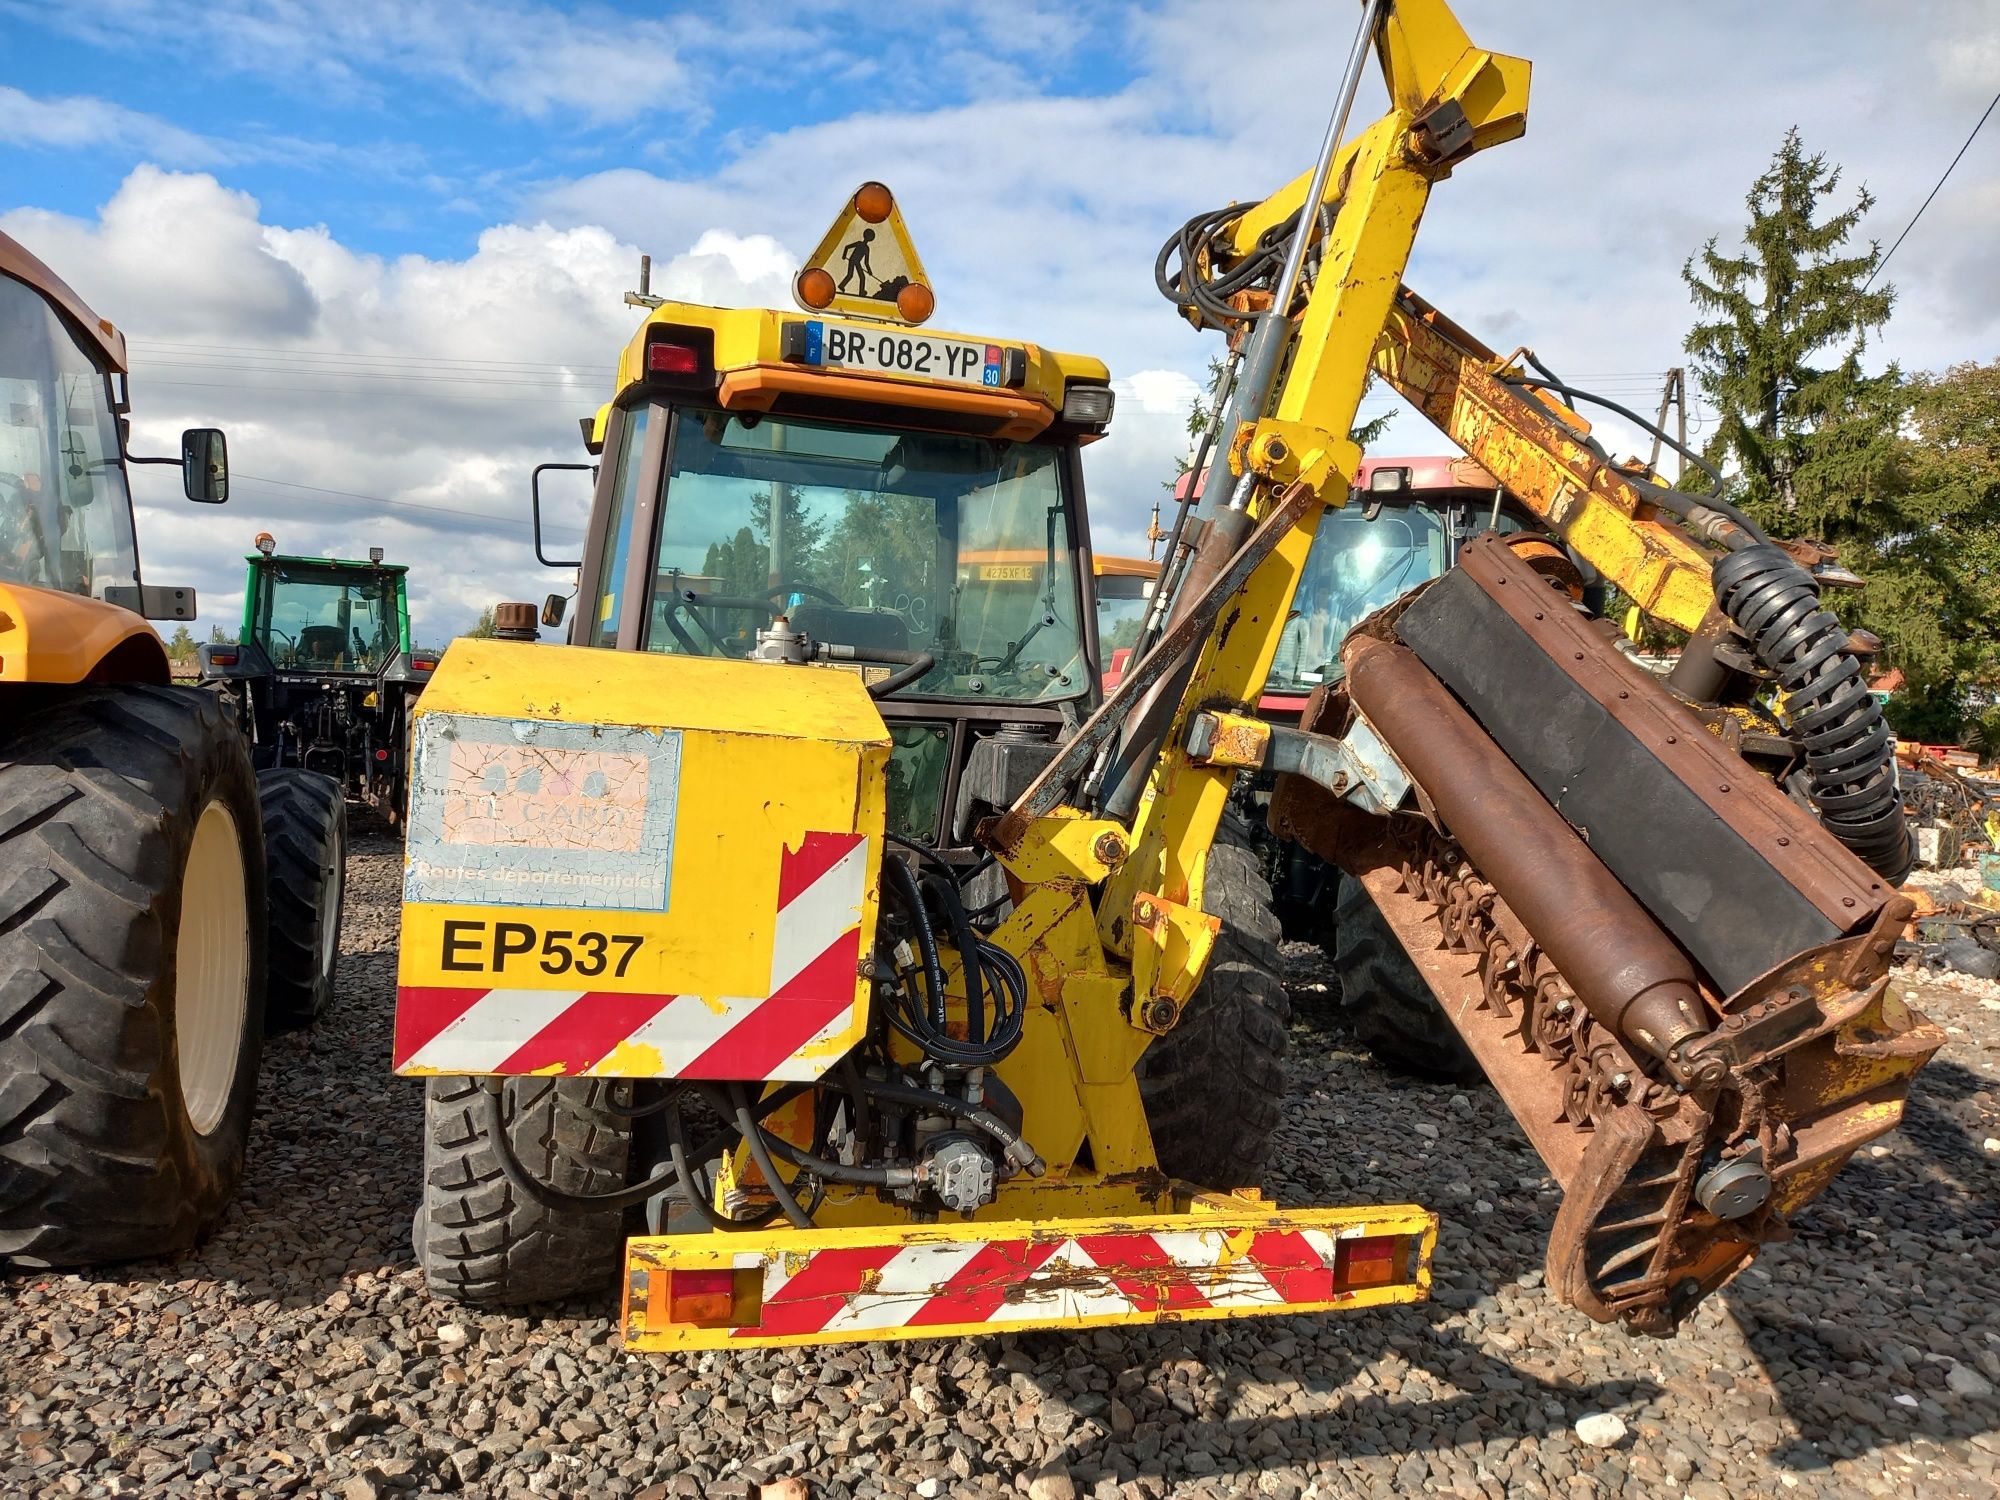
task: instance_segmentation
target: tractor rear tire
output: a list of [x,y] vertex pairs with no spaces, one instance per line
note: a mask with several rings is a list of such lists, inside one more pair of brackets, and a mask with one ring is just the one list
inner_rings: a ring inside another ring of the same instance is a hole
[[332,1000],[339,954],[347,831],[345,801],[339,784],[321,773],[289,768],[257,772],[268,872],[269,968],[266,1009],[266,1029],[273,1033],[305,1028],[325,1013]]
[[1172,1030],[1152,1041],[1139,1064],[1139,1084],[1159,1166],[1171,1177],[1218,1190],[1259,1185],[1269,1160],[1284,1099],[1290,1001],[1280,979],[1280,931],[1264,866],[1237,814],[1226,814],[1210,853],[1204,882],[1205,910],[1223,921],[1204,978]]
[[261,1050],[266,959],[265,868],[255,780],[243,738],[217,695],[195,688],[124,685],[46,690],[0,741],[0,1260],[22,1266],[77,1266],[165,1255],[191,1246],[221,1220],[242,1173]]
[[1481,1083],[1484,1072],[1363,885],[1344,873],[1337,882],[1325,946],[1337,977],[1342,1011],[1356,1037],[1376,1059],[1393,1070],[1436,1081],[1461,1084]]
[[[556,1215],[521,1197],[504,1174],[485,1131],[477,1096],[485,1085],[477,1078],[451,1076],[428,1079],[426,1093],[425,1177],[412,1240],[430,1291],[481,1307],[532,1304],[601,1291],[613,1285],[622,1259],[624,1215],[619,1211]],[[612,1109],[617,1079],[518,1077],[507,1079],[500,1099],[510,1150],[535,1180],[572,1195],[612,1192],[627,1187],[631,1153],[631,1120]]]

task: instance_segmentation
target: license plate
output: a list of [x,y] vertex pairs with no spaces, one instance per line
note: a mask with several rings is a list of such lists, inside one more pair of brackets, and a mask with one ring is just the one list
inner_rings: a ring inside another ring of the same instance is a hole
[[1002,347],[883,328],[860,328],[811,320],[807,322],[806,362],[820,367],[909,376],[991,387],[1002,385]]

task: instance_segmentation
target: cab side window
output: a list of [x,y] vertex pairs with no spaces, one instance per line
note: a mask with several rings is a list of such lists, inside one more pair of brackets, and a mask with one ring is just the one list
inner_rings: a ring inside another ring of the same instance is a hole
[[615,647],[621,619],[629,603],[623,598],[626,574],[633,541],[634,516],[638,508],[637,486],[652,415],[651,407],[641,406],[625,412],[606,529],[613,541],[602,563],[596,604],[586,645]]

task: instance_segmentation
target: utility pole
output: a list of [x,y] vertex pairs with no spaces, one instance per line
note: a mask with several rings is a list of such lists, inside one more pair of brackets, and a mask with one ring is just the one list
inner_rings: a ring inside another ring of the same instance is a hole
[[[1684,450],[1687,442],[1687,414],[1684,367],[1671,367],[1665,375],[1663,392],[1656,419],[1652,448],[1648,466],[1655,474],[1659,473],[1663,442],[1662,436],[1669,406],[1677,410],[1677,435],[1679,448]],[[1676,484],[1684,470],[1686,461],[1677,453]]]
[[640,264],[639,287],[636,292],[627,292],[624,297],[624,301],[627,305],[652,309],[661,306],[666,299],[650,293],[650,283],[651,258],[649,254],[642,254]]

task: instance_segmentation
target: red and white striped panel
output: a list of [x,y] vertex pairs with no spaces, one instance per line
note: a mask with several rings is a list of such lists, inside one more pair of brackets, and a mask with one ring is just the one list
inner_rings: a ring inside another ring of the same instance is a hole
[[[399,990],[394,1051],[397,1072],[517,1075],[547,1073],[676,1078],[811,1080],[837,1060],[824,1045],[854,1023],[868,847],[862,834],[812,833],[781,858],[770,988],[763,998],[576,990],[404,986]],[[635,1060],[645,1060],[643,1075],[631,1072]]]
[[1051,1323],[1085,1319],[1147,1317],[1205,1309],[1251,1311],[1334,1300],[1337,1235],[1325,1229],[1254,1231],[1246,1250],[1231,1256],[1227,1229],[1197,1229],[1088,1235],[1064,1239],[941,1242],[823,1249],[805,1255],[738,1252],[738,1269],[763,1269],[762,1316],[757,1326],[734,1331],[744,1341],[802,1335],[830,1337],[878,1329]]

